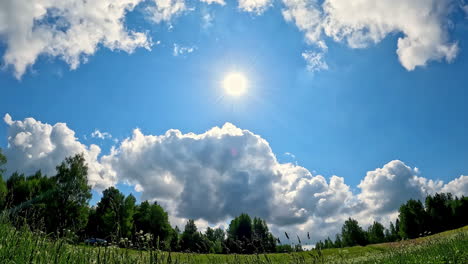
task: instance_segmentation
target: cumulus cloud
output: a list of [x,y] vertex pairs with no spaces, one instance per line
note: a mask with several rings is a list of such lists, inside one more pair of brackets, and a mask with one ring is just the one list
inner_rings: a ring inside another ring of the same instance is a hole
[[429,60],[445,60],[450,62],[456,57],[458,50],[458,44],[450,42],[447,31],[448,23],[448,16],[451,11],[452,0],[415,0],[411,1],[403,0],[393,0],[377,1],[367,0],[355,2],[340,0],[326,0],[322,6],[326,17],[324,21],[324,30],[327,35],[338,41],[345,40],[351,48],[364,48],[370,44],[379,42],[391,33],[400,33],[404,34],[398,40],[397,54],[402,65],[408,70],[413,70],[418,66],[425,66]]
[[125,15],[143,0],[111,0],[91,1],[73,0],[67,1],[45,0],[36,0],[33,4],[26,0],[5,0],[0,2],[0,37],[6,42],[6,50],[3,56],[4,65],[12,66],[16,77],[20,79],[29,66],[33,65],[40,55],[59,57],[69,64],[71,69],[75,69],[91,55],[95,53],[99,45],[113,50],[121,50],[131,53],[138,47],[150,48],[152,42],[145,33],[130,30],[124,25]]
[[413,1],[403,0],[385,0],[376,2],[372,0],[355,1],[337,0],[325,0],[320,6],[316,0],[309,1],[303,0],[283,0],[284,6],[283,15],[286,21],[294,22],[300,30],[304,31],[308,42],[315,44],[323,50],[327,50],[322,34],[339,42],[344,41],[352,48],[365,48],[372,44],[379,43],[390,34],[399,33],[403,35],[398,40],[396,53],[403,67],[410,71],[419,66],[425,66],[431,60],[445,60],[450,63],[458,55],[458,46],[456,42],[451,42],[448,35],[448,17],[453,7],[453,0],[417,0]]
[[258,14],[262,13],[272,5],[272,1],[270,0],[239,0],[238,2],[238,6],[241,10]]
[[101,189],[116,183],[116,180],[112,172],[108,172],[107,164],[102,164],[97,160],[101,150],[97,145],[91,144],[89,147],[79,142],[75,136],[75,132],[69,128],[65,123],[58,123],[54,125],[45,124],[32,118],[27,118],[22,121],[14,121],[9,114],[6,114],[3,119],[8,126],[8,147],[4,150],[8,160],[6,167],[8,175],[16,171],[29,175],[39,170],[50,176],[55,175],[55,169],[66,157],[81,153],[83,153],[88,165],[89,173],[89,184],[95,188]]
[[335,176],[327,177],[312,174],[309,170],[296,164],[279,162],[266,140],[248,130],[241,129],[228,122],[221,127],[214,127],[203,133],[185,133],[172,129],[161,135],[145,134],[138,129],[134,130],[132,136],[122,141],[106,155],[100,157],[101,150],[95,145],[86,146],[78,141],[73,131],[64,123],[49,125],[31,118],[15,122],[8,114],[3,118],[8,126],[8,147],[4,150],[8,160],[7,167],[8,173],[18,171],[30,174],[41,168],[47,175],[54,175],[56,166],[67,156],[84,153],[89,166],[89,182],[96,188],[101,188],[121,182],[131,184],[142,193],[142,199],[155,200],[162,204],[170,213],[173,224],[181,224],[188,218],[197,219],[202,226],[226,223],[229,219],[243,212],[266,219],[271,225],[272,230],[278,235],[285,231],[300,234],[311,231],[312,242],[338,232],[344,220],[348,217],[356,218],[363,225],[371,224],[374,219],[387,224],[395,219],[399,205],[409,199],[423,199],[426,195],[438,192],[450,192],[459,196],[468,194],[468,176],[461,176],[448,183],[428,179],[421,176],[418,168],[412,168],[398,160],[391,161],[382,167],[368,172],[358,186],[358,193],[353,193],[343,177]]
[[423,199],[427,194],[432,193],[437,189],[441,189],[442,182],[426,181],[416,175],[416,171],[397,159],[386,164],[385,164],[383,168],[378,168],[373,171],[369,171],[365,177],[358,186],[362,190],[358,197],[367,204],[369,208],[375,212],[382,213],[387,213],[393,210],[406,201],[411,198],[416,199]]

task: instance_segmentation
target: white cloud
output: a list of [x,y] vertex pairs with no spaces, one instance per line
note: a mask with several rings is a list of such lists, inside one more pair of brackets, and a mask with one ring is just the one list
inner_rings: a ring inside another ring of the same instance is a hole
[[101,132],[101,131],[96,129],[95,131],[91,133],[91,137],[94,138],[104,139],[108,139],[112,138],[112,135],[110,133],[106,132]]
[[161,135],[145,135],[139,129],[134,130],[132,136],[124,140],[108,154],[99,158],[101,149],[95,145],[86,146],[77,140],[73,131],[62,122],[51,126],[29,117],[22,121],[15,121],[7,114],[4,119],[8,126],[8,147],[4,150],[8,159],[7,168],[9,174],[16,170],[29,174],[41,169],[49,175],[54,175],[56,166],[66,157],[78,153],[84,153],[89,166],[89,181],[95,188],[101,188],[121,182],[135,185],[135,189],[142,192],[142,199],[157,200],[169,211],[173,224],[183,224],[187,218],[197,219],[201,226],[225,223],[232,217],[244,212],[267,219],[276,235],[280,235],[285,231],[298,234],[305,240],[305,234],[310,230],[313,242],[338,232],[344,220],[350,216],[357,219],[363,225],[371,224],[374,219],[386,224],[395,219],[399,205],[409,199],[422,199],[428,194],[439,192],[450,192],[459,196],[468,194],[468,176],[461,176],[446,184],[422,177],[416,168],[412,168],[397,160],[389,162],[382,167],[368,172],[358,186],[358,193],[353,193],[343,177],[333,176],[329,178],[313,174],[307,169],[292,163],[279,163],[268,142],[250,131],[241,129],[229,123],[221,127],[214,127],[201,134],[187,133],[172,129]]
[[374,213],[388,213],[393,211],[398,208],[401,204],[405,202],[411,198],[416,199],[423,199],[428,194],[432,194],[441,190],[444,182],[430,180],[417,176],[417,170],[411,168],[399,160],[395,160],[388,163],[382,168],[378,168],[373,171],[369,171],[365,177],[358,186],[362,192],[358,195],[359,199],[366,203],[370,211]]
[[238,2],[238,6],[241,10],[258,14],[262,13],[271,6],[272,6],[272,1],[270,0],[239,0]]
[[26,0],[5,0],[0,2],[0,37],[6,42],[6,50],[2,58],[6,66],[13,66],[15,75],[19,80],[29,66],[33,65],[40,55],[46,55],[60,58],[70,65],[70,69],[75,69],[91,55],[95,53],[99,45],[114,50],[121,50],[131,53],[138,47],[150,48],[152,42],[145,33],[128,30],[124,24],[125,15],[143,0],[107,0],[93,1],[71,0],[67,1],[51,0],[36,0],[33,4]]
[[458,178],[454,180],[453,180],[444,186],[441,190],[443,192],[449,192],[455,195],[460,196],[465,195],[465,197],[468,193],[468,176],[463,176],[463,175]]
[[184,0],[154,0],[154,5],[146,7],[148,12],[149,10],[151,20],[156,23],[165,22],[170,22],[174,17],[179,15],[188,10]]
[[404,34],[398,40],[397,54],[402,65],[408,70],[413,70],[418,66],[425,66],[429,60],[440,60],[444,59],[449,62],[455,58],[458,51],[457,43],[450,43],[447,32],[448,16],[451,10],[451,0],[390,0],[380,1],[366,0],[355,2],[340,0],[326,0],[323,5],[325,15],[324,30],[327,35],[338,41],[345,40],[350,47],[357,48],[367,47],[370,43],[377,43],[390,34],[395,32]]
[[209,5],[214,4],[218,4],[224,6],[226,4],[224,0],[199,0],[202,2],[209,4]]
[[315,44],[322,49],[326,51],[326,45],[322,38],[322,24],[323,16],[319,8],[317,1],[315,0],[307,1],[309,0],[283,0],[284,8],[282,13],[284,18],[287,22],[293,22],[301,31],[305,32],[306,41],[311,44]]
[[[166,22],[170,24],[173,18],[191,10],[184,0],[107,0],[93,1],[71,0],[66,1],[52,0],[37,0],[32,4],[26,0],[5,0],[0,2],[0,37],[7,47],[2,57],[5,68],[12,67],[18,80],[33,65],[40,56],[56,57],[65,61],[71,69],[75,69],[97,51],[100,46],[113,50],[122,50],[129,53],[140,47],[151,49],[152,41],[146,32],[128,29],[125,23],[126,15],[142,2],[150,20],[156,23]],[[454,61],[459,51],[458,43],[450,39],[448,30],[451,23],[450,14],[457,8],[466,12],[468,7],[465,3],[452,0],[382,0],[377,2],[373,0],[350,1],[346,0],[282,0],[282,13],[285,20],[296,25],[299,30],[305,33],[306,42],[318,48],[317,52],[304,51],[303,56],[310,70],[327,69],[323,57],[327,50],[326,39],[345,43],[352,48],[365,48],[380,42],[389,36],[398,34],[396,53],[403,67],[410,71],[418,67],[427,65],[431,61]],[[238,9],[260,15],[273,5],[271,0],[238,0]],[[200,0],[204,3],[225,5],[225,0]],[[211,15],[204,17],[205,21],[211,21]]]
[[193,52],[196,48],[197,47],[191,46],[182,46],[178,44],[174,43],[173,46],[173,56],[178,56],[188,54]]
[[438,61],[443,60],[450,62],[458,55],[458,44],[450,41],[447,30],[449,22],[448,17],[452,9],[453,0],[383,0],[378,2],[371,0],[352,1],[342,0],[325,0],[320,6],[316,0],[307,1],[303,0],[283,0],[285,7],[283,11],[283,15],[286,21],[294,22],[299,29],[305,32],[307,41],[317,45],[326,51],[326,46],[323,35],[329,37],[338,42],[344,41],[352,48],[365,48],[372,44],[378,43],[391,34],[398,33],[402,34],[397,43],[398,48],[396,52],[403,67],[410,71],[419,66],[425,66],[430,61],[434,60]]
[[29,175],[40,169],[44,173],[50,176],[55,175],[55,167],[63,161],[65,157],[74,155],[82,152],[88,164],[89,174],[89,183],[96,188],[104,188],[116,183],[116,179],[106,164],[102,164],[97,160],[101,150],[97,145],[92,144],[88,147],[78,141],[73,130],[67,127],[66,123],[58,123],[54,125],[45,124],[32,118],[27,118],[22,121],[13,121],[10,115],[6,114],[4,120],[8,126],[8,146],[5,150],[5,154],[9,160],[6,166],[8,176],[15,171]]
[[324,54],[325,53],[321,52],[306,51],[302,53],[302,57],[303,57],[307,64],[307,69],[312,72],[324,70],[328,70],[328,65],[324,60]]

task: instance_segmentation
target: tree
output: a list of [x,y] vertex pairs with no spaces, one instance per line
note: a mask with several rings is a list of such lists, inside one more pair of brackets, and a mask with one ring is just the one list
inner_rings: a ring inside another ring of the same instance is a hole
[[261,253],[268,252],[275,252],[276,246],[276,240],[273,236],[269,231],[268,227],[265,221],[260,218],[255,217],[253,220],[253,224],[252,227],[253,231],[252,236],[252,243],[254,247],[255,252]]
[[98,217],[97,226],[97,232],[98,236],[103,238],[110,239],[114,241],[121,237],[123,237],[122,233],[123,213],[124,201],[125,197],[119,190],[114,187],[109,187],[103,191],[103,195],[100,201],[97,205],[96,212]]
[[400,239],[399,232],[399,219],[396,219],[395,226],[392,221],[391,223],[390,221],[390,228],[388,231],[389,233],[387,237],[387,241],[391,242],[396,241]]
[[122,237],[130,238],[132,234],[134,223],[133,217],[135,213],[135,208],[136,198],[131,194],[125,198],[123,205],[122,212],[121,225],[120,223],[121,229],[121,233]]
[[385,228],[384,227],[381,223],[374,221],[374,222],[368,229],[368,237],[369,243],[374,244],[381,243],[385,241],[385,236],[384,232]]
[[461,198],[455,197],[456,198],[452,201],[451,206],[453,214],[453,218],[454,228],[462,227],[466,225],[468,225],[468,197],[466,197],[462,196]]
[[403,238],[407,239],[408,238],[415,238],[422,235],[426,229],[427,220],[427,216],[421,201],[417,201],[410,199],[407,203],[400,206],[399,213],[399,235]]
[[350,219],[346,220],[342,228],[342,242],[343,246],[347,247],[352,246],[359,245],[363,246],[367,244],[366,236],[365,233],[356,220],[349,218]]
[[231,252],[236,253],[245,253],[249,254],[254,252],[254,248],[251,242],[252,240],[253,233],[252,220],[248,214],[241,214],[241,215],[233,219],[230,224],[227,232],[228,236],[228,240],[227,243],[229,248]]
[[0,211],[4,209],[6,204],[7,191],[8,191],[6,184],[6,183],[3,178],[3,174],[5,171],[3,168],[7,161],[6,157],[3,155],[2,150],[0,147]]
[[144,201],[138,206],[136,206],[134,217],[134,223],[136,231],[138,232],[143,231],[141,232],[149,233],[150,212],[150,205],[148,201]]
[[341,236],[338,234],[336,234],[334,245],[334,248],[340,248],[342,247],[342,243]]
[[67,157],[60,165],[56,167],[57,174],[54,178],[56,182],[56,187],[53,191],[53,195],[48,195],[47,199],[48,205],[48,219],[46,222],[48,232],[61,232],[65,229],[73,231],[81,230],[86,224],[88,217],[88,208],[87,204],[91,197],[91,189],[87,181],[88,169],[83,154],[78,154],[72,157]]
[[429,222],[428,228],[431,232],[436,233],[447,230],[453,227],[452,216],[453,212],[452,211],[451,205],[453,201],[452,195],[443,193],[437,193],[433,196],[430,195],[426,197],[425,202],[425,210],[426,210]]
[[149,233],[153,236],[155,245],[160,247],[165,250],[169,250],[173,236],[172,234],[173,230],[169,223],[168,215],[165,211],[160,205],[155,202],[150,205],[147,200],[138,206],[134,215],[134,224],[137,231],[141,230],[145,233]]
[[210,247],[209,240],[198,231],[195,223],[193,219],[189,219],[182,234],[181,239],[181,249],[184,251],[202,253],[208,252]]

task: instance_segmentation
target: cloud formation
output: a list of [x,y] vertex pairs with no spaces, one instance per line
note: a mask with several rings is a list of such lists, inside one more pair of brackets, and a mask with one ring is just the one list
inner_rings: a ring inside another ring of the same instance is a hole
[[337,0],[326,0],[320,4],[315,0],[310,1],[302,0],[283,0],[285,7],[283,11],[283,15],[286,21],[294,22],[299,29],[305,33],[306,40],[310,43],[315,45],[322,51],[326,51],[327,47],[323,36],[331,38],[337,42],[344,42],[351,48],[365,48],[372,44],[378,43],[391,34],[402,34],[398,39],[396,52],[403,67],[410,71],[419,66],[425,66],[430,61],[434,60],[438,61],[443,60],[450,62],[458,55],[458,46],[456,42],[451,42],[448,33],[449,21],[448,16],[453,10],[453,0],[417,0],[413,1],[403,0],[385,0],[376,2],[372,0],[355,1]]
[[174,43],[173,46],[173,56],[176,56],[185,55],[193,52],[196,48],[195,46],[182,46],[176,43]]
[[19,79],[25,72],[29,66],[33,65],[40,55],[57,57],[65,61],[71,69],[75,69],[90,56],[94,54],[100,45],[113,50],[122,50],[131,54],[138,47],[150,48],[152,40],[143,32],[139,32],[127,29],[124,23],[126,14],[134,9],[142,0],[108,0],[92,1],[72,0],[68,1],[50,0],[36,0],[33,4],[26,0],[5,0],[0,2],[0,38],[6,42],[6,50],[3,56],[4,65],[13,67],[15,76]]
[[178,223],[187,218],[198,219],[204,223],[219,224],[243,212],[265,218],[279,234],[284,230],[299,232],[303,230],[319,230],[313,234],[314,239],[320,239],[339,230],[345,218],[353,216],[366,226],[376,219],[386,224],[395,217],[399,205],[409,199],[422,199],[428,194],[439,192],[450,192],[459,196],[468,194],[468,176],[461,176],[446,184],[422,177],[417,170],[398,160],[391,161],[382,167],[368,172],[358,186],[359,192],[353,193],[343,177],[333,176],[328,179],[320,175],[314,175],[307,169],[292,163],[280,163],[266,140],[248,130],[243,130],[229,123],[221,127],[214,127],[201,134],[189,133],[185,134],[173,128],[162,135],[145,135],[139,129],[134,130],[132,136],[122,141],[107,154],[100,157],[101,149],[95,145],[86,146],[77,140],[74,132],[62,122],[51,126],[29,117],[22,121],[14,121],[8,114],[3,118],[8,126],[8,146],[5,150],[8,159],[7,168],[8,174],[17,171],[30,174],[41,168],[47,175],[54,175],[55,167],[67,156],[83,152],[90,168],[89,182],[96,188],[103,188],[121,182],[133,184],[142,194],[142,199],[157,200],[169,210],[173,221]]
[[5,154],[8,158],[8,162],[6,166],[7,171],[7,175],[16,171],[30,175],[39,170],[49,176],[55,175],[55,169],[66,157],[81,153],[83,153],[89,168],[89,184],[95,188],[101,189],[116,184],[116,177],[106,167],[107,165],[99,162],[98,157],[102,151],[98,146],[93,144],[87,146],[79,142],[75,136],[75,132],[69,128],[65,123],[58,123],[54,125],[45,124],[32,118],[27,118],[22,121],[14,121],[9,114],[6,114],[3,119],[8,126],[8,146],[5,150]]
[[[120,50],[131,53],[139,47],[150,49],[152,45],[151,39],[145,31],[136,31],[128,28],[125,22],[128,13],[134,11],[136,6],[143,5],[144,14],[154,23],[171,23],[172,19],[195,8],[187,6],[185,0],[111,0],[93,1],[71,0],[67,1],[49,0],[37,0],[33,6],[27,0],[5,0],[0,3],[0,37],[6,45],[2,63],[7,67],[12,67],[15,75],[18,79],[35,63],[39,56],[57,57],[65,61],[74,70],[101,46],[113,50]],[[327,42],[331,40],[345,43],[351,48],[365,48],[378,43],[392,35],[398,36],[396,53],[401,64],[406,69],[411,71],[432,61],[454,61],[459,51],[458,43],[450,39],[449,32],[451,22],[450,15],[455,9],[468,10],[466,4],[452,0],[383,0],[376,2],[372,0],[349,1],[345,0],[283,0],[278,5],[286,22],[293,23],[300,31],[304,32],[306,42],[316,48],[316,51],[306,51],[302,54],[310,71],[325,69],[324,54],[328,51]],[[238,9],[243,11],[261,15],[274,4],[271,0],[238,0]],[[208,4],[215,3],[225,7],[224,0],[199,0]]]
[[238,8],[244,11],[253,13],[260,14],[267,10],[271,5],[272,7],[272,1],[270,0],[238,0]]
[[174,16],[180,15],[182,13],[187,10],[187,7],[184,0],[154,0],[154,5],[149,6],[145,9],[149,12],[151,20],[156,23],[165,22],[170,22]]
[[445,60],[450,63],[456,56],[458,52],[458,44],[450,42],[448,34],[448,28],[449,24],[448,17],[452,9],[453,2],[449,0],[386,0],[377,2],[372,0],[355,1],[337,0],[326,0],[322,6],[325,16],[323,26],[325,34],[337,41],[345,41],[352,48],[364,48],[372,44],[378,43],[391,33],[401,33],[397,43],[398,48],[396,52],[401,63],[407,70],[413,70],[418,66],[425,66],[430,60]]
[[95,131],[91,133],[91,137],[94,138],[104,139],[108,139],[112,138],[112,135],[110,133],[106,132],[101,132],[101,131],[96,129]]

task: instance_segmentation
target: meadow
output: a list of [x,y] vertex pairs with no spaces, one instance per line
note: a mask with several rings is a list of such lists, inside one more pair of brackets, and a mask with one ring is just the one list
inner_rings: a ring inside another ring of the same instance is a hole
[[141,249],[133,249],[119,248],[114,246],[98,247],[72,244],[65,233],[61,239],[52,239],[41,233],[31,231],[26,227],[18,229],[5,222],[0,225],[0,263],[129,263],[156,263],[160,264],[177,263],[230,263],[234,264],[263,263],[385,263],[399,264],[404,263],[438,264],[447,263],[454,264],[458,263],[463,264],[468,263],[468,226],[461,228],[425,237],[397,242],[370,245],[363,247],[359,246],[336,249],[313,250],[305,252],[244,255],[200,254],[164,252],[152,247],[143,240],[137,246]]

